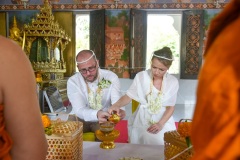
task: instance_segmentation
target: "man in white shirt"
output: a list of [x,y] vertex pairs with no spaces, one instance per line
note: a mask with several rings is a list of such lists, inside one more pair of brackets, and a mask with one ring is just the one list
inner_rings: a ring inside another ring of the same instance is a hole
[[[117,75],[111,71],[99,68],[99,64],[94,52],[90,50],[81,50],[76,57],[77,66],[80,71],[70,77],[67,83],[67,94],[70,101],[72,105],[72,111],[79,119],[83,124],[83,133],[88,132],[95,132],[99,127],[99,123],[105,123],[111,115],[107,111],[108,107],[109,107],[120,99],[121,95],[120,88],[120,83],[119,79]],[[124,108],[119,114],[122,120],[126,116]]]

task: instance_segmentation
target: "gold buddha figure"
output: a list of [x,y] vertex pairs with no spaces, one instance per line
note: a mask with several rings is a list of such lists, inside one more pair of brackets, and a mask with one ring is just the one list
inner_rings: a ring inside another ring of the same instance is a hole
[[10,34],[9,38],[10,38],[16,42],[21,46],[22,46],[23,40],[21,36],[21,34],[20,30],[17,25],[16,17],[14,15],[13,24],[13,25],[11,29],[10,30]]

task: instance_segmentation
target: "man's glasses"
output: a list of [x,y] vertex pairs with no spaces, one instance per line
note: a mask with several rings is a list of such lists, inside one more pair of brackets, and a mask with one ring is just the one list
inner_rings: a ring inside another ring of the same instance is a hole
[[96,65],[85,69],[83,69],[79,70],[80,73],[85,74],[88,72],[86,71],[93,72],[96,70],[97,64],[94,64]]

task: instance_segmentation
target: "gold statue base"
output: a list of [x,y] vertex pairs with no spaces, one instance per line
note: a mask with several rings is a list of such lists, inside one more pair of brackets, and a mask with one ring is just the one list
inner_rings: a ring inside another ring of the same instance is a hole
[[96,137],[100,140],[102,141],[100,145],[100,148],[105,149],[111,149],[115,148],[114,140],[119,137],[120,133],[118,130],[113,130],[110,132],[102,132],[101,130],[97,130],[96,133]]

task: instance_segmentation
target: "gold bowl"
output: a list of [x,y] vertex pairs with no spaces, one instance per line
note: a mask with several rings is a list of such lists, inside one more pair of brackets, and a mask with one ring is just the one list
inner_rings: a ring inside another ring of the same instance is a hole
[[106,135],[110,133],[114,130],[115,124],[110,122],[105,122],[107,123],[101,123],[100,125],[100,129],[98,129]]
[[95,132],[96,133],[96,137],[100,140],[102,141],[100,145],[100,148],[107,149],[111,149],[115,148],[114,140],[119,137],[120,133],[118,130],[114,130],[114,128],[115,124],[110,122],[108,122],[106,123],[100,124],[100,129]]
[[120,120],[120,116],[119,116],[115,113],[114,113],[109,117],[109,121],[115,124],[117,124]]

